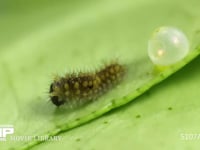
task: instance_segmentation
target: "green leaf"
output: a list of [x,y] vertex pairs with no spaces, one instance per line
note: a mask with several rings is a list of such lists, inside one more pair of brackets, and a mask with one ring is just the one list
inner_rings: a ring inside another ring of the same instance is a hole
[[200,79],[199,77],[200,73],[199,67],[200,59],[198,58],[171,77],[153,88],[143,95],[127,105],[111,112],[90,123],[60,135],[61,141],[47,142],[37,147],[33,148],[33,150],[38,150],[40,149],[45,150],[58,148],[63,149],[79,149],[83,150],[94,149],[101,149],[108,150],[113,149],[118,150],[127,149],[125,150],[140,149],[149,149],[149,148],[157,150],[166,150],[173,149],[180,150],[189,148],[192,149],[199,149],[199,138],[197,134],[200,134],[199,123],[199,115],[200,111],[199,106],[199,99],[200,95],[197,89],[199,89]]
[[[53,136],[81,125],[131,101],[138,96],[142,94],[154,85],[160,82],[181,68],[188,63],[198,55],[200,50],[197,47],[199,43],[198,37],[198,8],[193,1],[180,5],[180,1],[172,2],[159,2],[152,0],[147,3],[146,1],[133,1],[129,0],[118,2],[113,0],[107,1],[88,1],[80,1],[74,2],[62,1],[56,2],[52,1],[47,3],[39,1],[28,2],[22,0],[18,3],[8,2],[2,2],[5,9],[1,9],[1,22],[0,26],[1,36],[0,40],[1,44],[0,57],[0,78],[2,82],[0,90],[2,94],[0,109],[0,124],[13,124],[15,131],[14,136],[20,136],[31,135],[29,136],[48,135]],[[120,85],[98,99],[98,101],[84,107],[74,110],[65,109],[64,107],[58,109],[52,104],[48,102],[48,89],[53,77],[53,73],[61,75],[70,70],[86,70],[96,68],[104,60],[108,61],[116,58],[118,56],[122,63],[127,64],[128,70],[126,78]],[[191,53],[184,60],[157,74],[153,74],[154,68],[147,55],[147,44],[148,38],[153,30],[161,25],[169,25],[178,27],[185,31],[191,42]],[[45,141],[31,140],[33,141],[15,141],[9,140],[6,142],[1,142],[0,147],[7,149],[12,147],[18,149],[29,148]],[[123,116],[123,112],[134,110],[138,106],[133,106],[121,108],[117,113]],[[148,112],[154,110],[143,104],[142,108]],[[79,133],[85,132],[89,135],[90,126]],[[156,108],[164,104],[154,102]],[[98,125],[99,122],[94,121],[94,130]],[[117,119],[111,115],[109,119],[117,121]],[[72,133],[83,129],[82,128],[72,131]],[[145,120],[147,126],[150,120]],[[103,146],[103,143],[99,143],[99,147]],[[160,118],[164,116],[161,111]],[[71,135],[66,133],[66,138]],[[116,133],[113,129],[110,133]],[[73,149],[73,139],[71,145]],[[124,116],[128,119],[127,115]]]

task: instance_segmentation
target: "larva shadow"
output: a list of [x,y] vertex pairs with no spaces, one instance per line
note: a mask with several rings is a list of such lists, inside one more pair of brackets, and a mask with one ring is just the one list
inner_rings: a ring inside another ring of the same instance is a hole
[[48,99],[49,98],[43,97],[37,97],[33,99],[27,102],[30,102],[28,103],[27,103],[27,107],[29,106],[30,109],[29,110],[33,112],[31,113],[37,114],[38,117],[46,118],[53,113],[53,112],[56,107],[54,107]]
[[70,114],[75,112],[79,110],[80,109],[84,109],[84,107],[85,107],[90,104],[88,103],[80,106],[75,107],[71,107],[66,105],[58,107],[54,106],[55,109],[54,109],[53,113],[55,117],[62,116],[63,116],[64,113],[65,117],[67,117],[67,115],[71,115]]

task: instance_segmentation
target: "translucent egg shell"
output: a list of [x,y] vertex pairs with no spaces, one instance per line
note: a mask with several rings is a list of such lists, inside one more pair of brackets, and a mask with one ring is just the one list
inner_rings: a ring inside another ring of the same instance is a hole
[[156,30],[155,30],[150,39],[148,43],[148,54],[150,58],[155,65],[162,66],[168,66],[173,64],[176,63],[181,60],[188,54],[189,50],[189,42],[186,36],[183,32],[176,28],[172,27],[161,27]]

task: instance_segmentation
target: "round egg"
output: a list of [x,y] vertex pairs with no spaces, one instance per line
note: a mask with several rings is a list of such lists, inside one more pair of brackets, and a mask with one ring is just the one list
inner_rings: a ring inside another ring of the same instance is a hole
[[189,50],[189,42],[185,34],[180,30],[176,28],[172,27],[160,27],[154,31],[148,43],[148,54],[153,63],[158,66],[168,66],[176,63],[181,60],[188,54]]

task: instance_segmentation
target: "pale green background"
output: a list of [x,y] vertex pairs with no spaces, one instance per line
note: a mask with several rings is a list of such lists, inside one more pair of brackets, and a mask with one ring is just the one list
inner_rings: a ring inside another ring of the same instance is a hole
[[[179,0],[170,1],[164,0],[102,0],[68,1],[26,0],[8,0],[0,2],[0,91],[1,95],[0,106],[0,125],[7,124],[13,124],[15,128],[15,135],[42,135],[50,131],[54,131],[58,125],[63,124],[78,117],[81,117],[103,106],[111,99],[123,96],[148,81],[146,74],[152,67],[147,55],[147,42],[153,30],[158,27],[165,25],[176,26],[186,33],[191,43],[191,50],[199,42],[198,34],[200,23],[200,13],[199,8],[200,2],[197,0],[183,1]],[[200,140],[185,141],[181,139],[180,133],[200,133],[199,121],[199,81],[199,57],[196,60],[182,70],[131,103],[107,114],[101,118],[93,121],[85,125],[59,135],[63,137],[60,142],[47,142],[37,146],[32,149],[65,149],[76,150],[80,149],[87,150],[113,149],[117,150],[148,149],[198,149]],[[70,70],[89,70],[96,67],[101,64],[102,60],[108,60],[118,57],[124,62],[133,64],[128,80],[106,96],[108,101],[102,101],[89,107],[75,111],[67,112],[63,109],[57,110],[52,104],[48,102],[48,89],[54,73],[61,75]],[[12,147],[21,146],[23,142],[0,142],[0,148],[6,150]],[[135,117],[138,115],[142,116],[139,118]],[[170,106],[172,110],[168,109]]]

